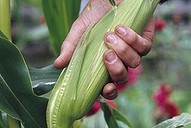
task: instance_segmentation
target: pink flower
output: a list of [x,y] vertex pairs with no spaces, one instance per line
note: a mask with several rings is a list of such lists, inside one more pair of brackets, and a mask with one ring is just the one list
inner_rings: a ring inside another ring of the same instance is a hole
[[158,106],[164,106],[165,103],[168,99],[171,92],[173,91],[171,87],[166,85],[166,83],[161,83],[159,88],[155,93],[154,91],[153,98],[155,102]]
[[165,105],[165,107],[166,113],[167,113],[169,118],[171,118],[175,116],[179,115],[180,111],[179,113],[179,109],[178,106],[174,103],[170,101],[167,101]]
[[166,22],[162,19],[157,19],[155,23],[155,27],[156,31],[159,31],[165,28],[166,26]]
[[135,84],[137,81],[142,71],[142,65],[137,66],[139,67],[133,68],[128,68],[128,80],[127,84],[130,85]]
[[178,107],[174,102],[170,101],[170,95],[173,91],[172,87],[163,82],[162,84],[161,82],[159,89],[155,92],[153,94],[153,98],[155,102],[155,103],[157,106],[157,113],[158,117],[156,118],[159,118],[163,116],[167,116],[169,118],[179,115],[179,109]]
[[99,111],[101,109],[99,100],[96,100],[95,102],[89,111],[86,115],[87,117],[92,115]]

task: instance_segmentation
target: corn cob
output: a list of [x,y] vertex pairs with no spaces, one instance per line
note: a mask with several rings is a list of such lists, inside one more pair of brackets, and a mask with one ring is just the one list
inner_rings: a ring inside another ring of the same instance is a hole
[[114,8],[107,14],[94,26],[90,26],[89,28],[82,37],[67,68],[62,72],[51,94],[47,110],[47,123],[49,128],[70,128],[75,120],[82,118],[88,111],[92,105],[98,97],[103,87],[108,81],[109,75],[104,65],[102,58],[103,54],[107,49],[107,48],[103,41],[104,34],[109,31],[113,31],[116,25],[123,24],[130,27],[135,31],[140,34],[143,30],[148,20],[151,16],[160,0],[124,0],[121,4]]

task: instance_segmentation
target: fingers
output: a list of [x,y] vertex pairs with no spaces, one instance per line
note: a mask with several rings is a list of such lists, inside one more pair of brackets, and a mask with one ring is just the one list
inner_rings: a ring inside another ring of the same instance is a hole
[[143,30],[142,38],[143,38],[150,42],[150,47],[151,47],[153,40],[155,32],[155,18],[152,16],[150,20],[148,22],[146,26],[144,32]]
[[125,66],[124,66],[122,61],[121,61],[113,50],[110,49],[105,52],[103,58],[104,56],[104,62],[106,67],[109,72],[110,76],[114,82],[115,81],[118,84],[122,84],[126,82],[127,82],[127,71]]
[[[134,68],[140,65],[141,60],[141,56],[148,54],[151,48],[152,42],[154,35],[154,21],[155,23],[153,16],[148,23],[142,35],[143,36],[139,35],[131,29],[122,25],[119,25],[116,27],[114,32],[110,32],[106,34],[104,40],[109,49],[105,52],[104,57],[104,62],[107,69],[113,81],[119,85],[124,83],[125,84],[126,84],[128,79],[127,72],[127,67],[131,67]],[[117,87],[112,83],[109,83],[104,87],[103,92],[103,96],[108,99],[114,99],[113,93],[114,96],[114,92],[115,92],[117,96],[117,90],[116,92],[114,91],[115,89],[113,86]],[[111,89],[105,89],[106,87]],[[108,90],[106,91],[104,93],[104,90]]]
[[[55,67],[60,68],[66,67],[70,60],[78,42],[83,33],[84,33],[90,24],[94,24],[97,22],[110,10],[111,6],[108,1],[102,0],[91,0],[89,4],[87,4],[87,5],[77,19],[73,24],[70,30],[70,31],[67,36],[61,47],[61,51],[60,56],[56,59],[54,63]],[[91,12],[90,9],[90,4],[92,9],[93,8],[94,8]]]
[[[132,44],[137,42],[137,38],[135,34],[134,36],[134,33],[131,33],[131,36],[127,37],[128,36],[123,36],[125,37],[121,38],[114,32],[109,32],[111,33],[107,33],[104,40],[105,40],[105,42],[109,48],[114,50],[115,52],[123,62],[126,67],[133,67],[131,68],[137,67],[140,63],[141,59],[139,54],[131,47]],[[123,38],[126,37],[128,38]],[[125,30],[127,30],[126,28]]]
[[58,58],[54,61],[54,66],[57,68],[63,68],[67,66],[71,58],[73,52],[75,48],[75,46],[68,42],[67,44],[67,41],[64,41],[62,46],[62,50],[66,51],[65,48],[66,50],[67,48],[67,52],[61,52],[61,53]]
[[78,20],[74,22],[71,28],[69,33],[68,34],[61,47],[61,52],[59,57],[55,60],[54,64],[56,68],[63,68],[67,66],[77,45],[77,44],[80,39],[80,38],[85,31],[87,27],[87,25],[79,18]]
[[102,92],[102,96],[107,99],[110,100],[111,100],[115,99],[118,95],[117,87],[112,83],[109,83],[105,85]]
[[152,17],[148,23],[142,35],[142,36],[136,33],[136,32],[129,28],[122,25],[119,25],[116,27],[114,32],[110,32],[106,34],[104,40],[109,49],[113,49],[114,51],[117,55],[122,61],[126,67],[136,68],[140,63],[141,61],[141,56],[147,55],[150,50],[152,45],[152,40],[154,36],[154,18]]
[[[111,78],[115,83],[119,85],[127,83],[128,77],[128,73],[126,68],[123,63],[120,59],[112,49],[108,49],[104,54],[103,58],[106,67],[109,73]],[[102,96],[107,99],[110,100],[111,100],[115,99],[118,95],[118,91],[116,85],[113,83],[109,83],[105,85],[102,91]]]
[[[149,40],[145,38],[142,37],[135,32],[131,29],[123,26],[122,25],[118,25],[116,28],[115,32],[120,38],[121,39],[134,50],[139,54],[137,55],[146,55],[150,50],[151,45],[151,41],[149,38]],[[146,34],[145,32],[144,34]]]

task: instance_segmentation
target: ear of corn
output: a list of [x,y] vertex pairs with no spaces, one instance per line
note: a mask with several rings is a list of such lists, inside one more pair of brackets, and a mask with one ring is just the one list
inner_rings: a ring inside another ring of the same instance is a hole
[[103,37],[106,32],[114,30],[115,26],[119,24],[123,24],[130,27],[138,33],[141,34],[147,21],[153,13],[156,7],[160,0],[124,0],[120,5],[114,8],[95,25],[90,27],[83,36],[80,41],[70,63],[66,69],[62,72],[53,90],[48,104],[47,113],[47,123],[49,128],[70,128],[75,120],[82,118],[88,111],[92,105],[98,97],[104,85],[108,82],[109,76],[107,71],[104,65],[102,57],[107,48],[103,41]]

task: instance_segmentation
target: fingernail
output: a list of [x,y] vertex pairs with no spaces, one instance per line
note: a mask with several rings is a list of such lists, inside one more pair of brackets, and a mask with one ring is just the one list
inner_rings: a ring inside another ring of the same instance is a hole
[[108,34],[106,38],[109,43],[116,43],[117,40],[114,34]]
[[107,94],[109,97],[113,97],[117,95],[117,90],[115,90],[117,89],[113,90]]
[[109,83],[108,85],[107,83],[103,89],[103,96],[106,98],[110,100],[115,99],[118,95],[117,87],[114,85]]
[[112,63],[116,60],[116,56],[113,52],[109,52],[106,56],[106,60],[110,63]]
[[125,28],[121,26],[117,27],[117,33],[123,36],[125,36],[127,33]]
[[117,84],[119,86],[126,86],[128,81],[129,80],[124,80],[122,81],[118,81]]

